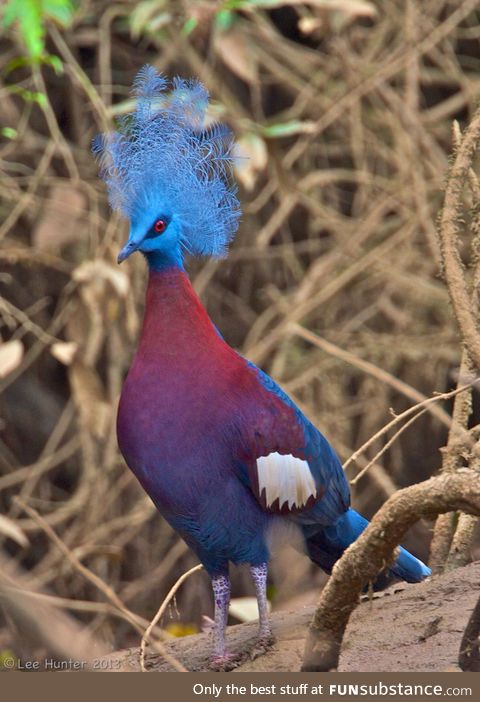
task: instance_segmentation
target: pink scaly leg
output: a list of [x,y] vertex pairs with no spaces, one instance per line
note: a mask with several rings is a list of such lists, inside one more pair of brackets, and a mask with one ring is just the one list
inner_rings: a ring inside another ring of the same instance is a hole
[[215,625],[213,633],[214,641],[212,656],[210,662],[210,667],[219,670],[228,668],[235,657],[226,651],[225,637],[230,599],[230,580],[228,575],[212,576],[212,584],[214,596],[214,615]]
[[259,643],[266,646],[272,644],[272,635],[268,617],[267,594],[267,581],[268,567],[265,562],[257,566],[251,566],[250,570],[255,587],[259,613]]

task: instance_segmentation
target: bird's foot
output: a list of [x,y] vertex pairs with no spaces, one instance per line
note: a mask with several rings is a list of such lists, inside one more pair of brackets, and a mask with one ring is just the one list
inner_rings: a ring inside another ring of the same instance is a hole
[[235,653],[227,652],[223,654],[216,654],[211,657],[209,663],[209,669],[218,672],[227,672],[236,668],[246,660],[254,660],[268,652],[276,641],[270,631],[259,635],[252,648],[243,652],[239,652]]
[[211,657],[209,663],[209,669],[213,671],[220,672],[227,672],[237,667],[242,661],[242,655],[228,652],[221,654],[216,654]]
[[262,633],[261,632],[259,636],[250,652],[250,659],[254,660],[268,652],[272,647],[275,642],[275,638],[269,630],[268,632]]

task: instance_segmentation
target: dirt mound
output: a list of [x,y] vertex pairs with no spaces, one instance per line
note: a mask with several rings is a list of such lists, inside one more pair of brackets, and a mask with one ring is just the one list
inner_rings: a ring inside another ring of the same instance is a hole
[[[344,671],[382,672],[387,671],[439,671],[458,669],[457,662],[459,647],[465,625],[479,595],[480,561],[450,573],[432,578],[419,585],[401,584],[375,596],[370,600],[364,599],[353,614],[344,639],[339,670]],[[277,612],[272,615],[272,624],[276,642],[273,648],[253,661],[248,657],[235,671],[275,672],[298,671],[300,668],[306,630],[314,609],[310,606],[294,612]],[[210,644],[208,634],[201,634],[177,640],[168,645],[168,649],[189,671],[206,671]],[[256,622],[230,627],[227,636],[229,648],[234,652],[251,650],[255,642]],[[139,649],[117,652],[112,658],[135,670],[139,670]],[[148,668],[159,672],[173,670],[159,655],[149,654],[146,659]]]

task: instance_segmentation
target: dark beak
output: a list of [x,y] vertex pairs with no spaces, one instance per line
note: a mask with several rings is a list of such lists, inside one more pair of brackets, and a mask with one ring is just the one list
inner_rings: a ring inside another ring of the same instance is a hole
[[117,263],[119,264],[125,260],[137,249],[137,245],[132,241],[128,241],[119,253],[117,259]]

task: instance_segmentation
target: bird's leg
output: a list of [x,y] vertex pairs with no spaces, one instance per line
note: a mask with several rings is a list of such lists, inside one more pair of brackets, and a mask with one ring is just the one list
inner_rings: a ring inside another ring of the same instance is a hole
[[212,577],[212,584],[214,596],[214,618],[215,622],[214,633],[214,644],[213,651],[210,663],[213,668],[221,668],[228,664],[232,658],[231,654],[226,653],[225,634],[228,616],[228,612],[230,600],[230,580],[228,575],[217,575]]
[[267,594],[267,580],[268,568],[267,563],[263,563],[257,566],[251,566],[250,570],[255,587],[259,613],[259,640],[262,644],[269,645],[272,641],[272,635],[268,617]]

